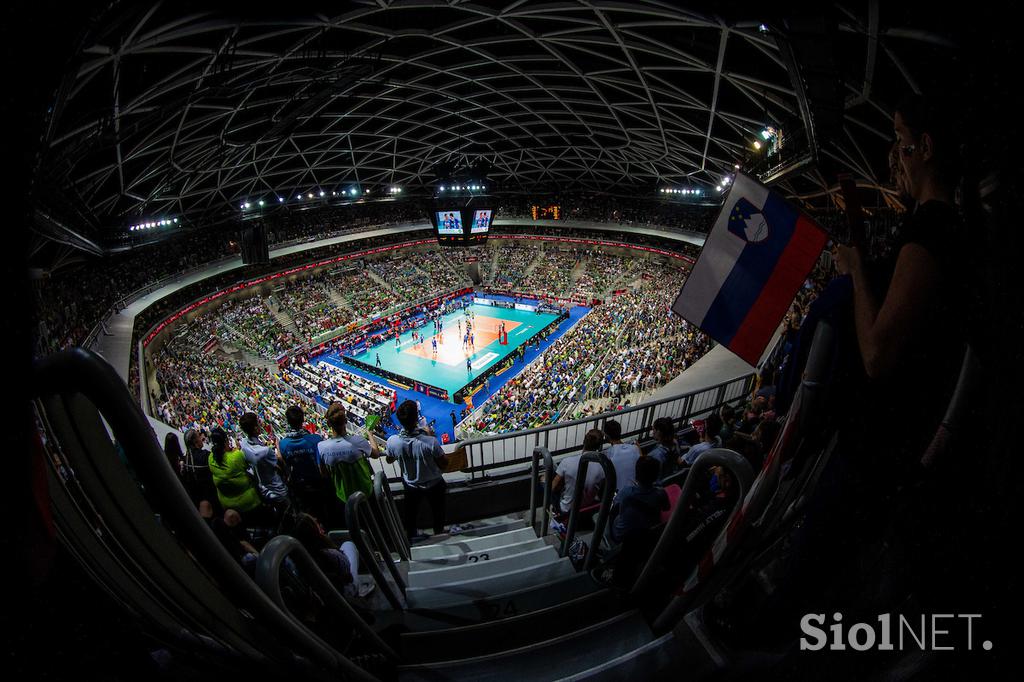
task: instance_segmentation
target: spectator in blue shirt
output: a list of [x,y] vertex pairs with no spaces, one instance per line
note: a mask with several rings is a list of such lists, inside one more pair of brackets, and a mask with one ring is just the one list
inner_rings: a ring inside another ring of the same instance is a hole
[[716,413],[712,413],[705,419],[704,434],[701,442],[691,447],[680,459],[680,463],[690,467],[700,454],[708,450],[722,446],[719,436],[723,425],[721,417]]
[[287,470],[289,487],[293,494],[295,502],[301,510],[312,515],[327,527],[332,527],[329,519],[333,493],[329,478],[324,473],[324,468],[318,452],[318,443],[324,439],[321,435],[311,433],[303,428],[305,421],[304,411],[297,405],[292,405],[285,411],[285,418],[291,430],[279,440],[278,448]]

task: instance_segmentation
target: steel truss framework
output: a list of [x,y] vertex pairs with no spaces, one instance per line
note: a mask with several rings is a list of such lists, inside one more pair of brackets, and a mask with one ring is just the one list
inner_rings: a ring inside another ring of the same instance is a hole
[[[395,184],[412,193],[429,191],[435,162],[483,157],[493,165],[491,176],[506,191],[584,190],[651,193],[659,186],[697,186],[709,192],[743,158],[766,123],[798,118],[802,102],[779,50],[779,33],[756,17],[744,20],[685,10],[670,2],[592,0],[477,2],[422,0],[375,1],[344,4],[338,14],[182,13],[172,2],[114,9],[97,18],[58,93],[36,184],[78,204],[94,228],[121,228],[144,216],[186,215],[192,224],[221,218],[247,200],[294,201],[299,193],[360,187],[376,192]],[[885,25],[875,1],[856,11],[840,8],[839,38],[854,56],[843,67],[847,96],[842,137],[822,142],[820,157],[855,174],[866,185],[880,185],[878,149],[889,142],[891,95],[916,88],[904,51],[949,48],[935,37]],[[786,186],[794,194],[814,194],[830,187],[819,169]]]

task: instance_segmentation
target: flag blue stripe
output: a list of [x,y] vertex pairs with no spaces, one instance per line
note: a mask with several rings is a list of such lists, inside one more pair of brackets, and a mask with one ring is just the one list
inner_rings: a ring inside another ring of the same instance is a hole
[[746,245],[708,310],[700,326],[710,336],[726,346],[730,343],[757,299],[793,236],[798,215],[795,210],[772,191],[768,196],[762,209],[770,229],[768,238],[762,242]]

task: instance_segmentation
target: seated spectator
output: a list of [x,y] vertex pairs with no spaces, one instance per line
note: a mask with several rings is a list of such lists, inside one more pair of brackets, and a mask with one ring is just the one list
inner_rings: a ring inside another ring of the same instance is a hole
[[607,441],[611,445],[604,451],[616,470],[616,484],[618,491],[634,483],[633,479],[636,463],[641,458],[640,448],[634,443],[626,444],[621,441],[621,424],[616,420],[607,420],[604,431]]
[[421,502],[425,499],[431,508],[434,535],[444,532],[446,483],[442,475],[442,470],[447,464],[447,458],[437,439],[430,430],[422,427],[417,403],[407,399],[398,408],[396,415],[402,429],[399,434],[391,436],[387,442],[387,455],[399,461],[402,473],[404,490],[403,511],[403,521],[410,540],[417,541],[424,538],[417,531],[417,517]]
[[[316,446],[321,466],[333,482],[334,496],[340,503],[345,504],[349,497],[356,492],[361,492],[368,496],[372,495],[373,487],[373,475],[367,458],[381,456],[379,451],[365,438],[357,434],[347,434],[347,412],[340,402],[333,402],[327,410],[326,419],[333,433],[332,437],[320,440]],[[343,510],[339,510],[339,517],[344,518]]]
[[655,420],[653,427],[653,433],[656,443],[647,456],[658,462],[660,467],[659,479],[664,478],[674,473],[679,457],[679,446],[676,436],[675,426],[671,418],[662,417]]
[[181,467],[181,480],[194,505],[198,506],[204,500],[210,502],[216,511],[220,509],[220,503],[209,464],[209,452],[202,448],[206,440],[203,432],[197,429],[191,429],[185,433],[186,452]]
[[702,441],[691,447],[680,459],[680,463],[691,467],[700,454],[710,449],[723,447],[719,437],[722,426],[722,419],[718,414],[712,413],[705,419],[704,430]]
[[347,541],[338,546],[327,534],[317,519],[307,513],[300,513],[288,531],[310,554],[316,563],[338,590],[348,597],[364,597],[374,590],[376,584],[369,582],[359,584],[359,556],[357,548],[351,541]]
[[212,448],[208,458],[208,469],[211,473],[219,504],[226,509],[234,509],[244,513],[255,511],[261,507],[262,503],[255,483],[247,470],[247,463],[241,450],[228,450],[228,436],[221,428],[214,428],[210,436]]
[[[568,456],[561,460],[556,469],[556,474],[552,482],[552,497],[556,497],[557,515],[565,517],[570,513],[574,502],[576,484],[580,460],[584,452],[598,452],[602,443],[604,436],[603,432],[597,429],[592,429],[585,435],[582,452],[578,454]],[[587,467],[583,489],[583,498],[581,502],[581,508],[589,506],[599,497],[601,486],[605,479],[603,470],[597,463],[592,463]]]
[[222,517],[215,516],[212,505],[204,501],[199,507],[200,516],[204,519],[224,547],[232,556],[252,577],[255,573],[255,568],[260,553],[253,544],[253,540],[241,522],[241,515],[234,509],[228,509]]
[[286,420],[291,430],[279,440],[278,449],[285,464],[288,474],[288,485],[293,495],[296,505],[303,511],[309,512],[319,519],[329,520],[329,513],[332,506],[332,493],[330,481],[323,473],[318,446],[323,439],[320,435],[307,431],[304,427],[305,415],[301,407],[293,405],[288,407],[285,413]]
[[255,471],[259,485],[260,494],[264,501],[280,511],[288,504],[288,488],[282,476],[283,464],[279,452],[274,448],[262,444],[260,438],[260,420],[254,412],[246,412],[239,420],[239,425],[246,436],[241,443],[241,449],[246,461]]
[[719,411],[719,414],[722,420],[722,427],[719,436],[723,443],[728,443],[732,437],[736,430],[737,423],[736,412],[735,408],[729,405],[723,405]]
[[728,448],[734,450],[744,456],[750,464],[754,473],[759,472],[781,429],[781,425],[775,420],[765,420],[758,424],[753,433],[749,436],[742,433],[737,433],[725,444]]
[[620,544],[635,539],[660,523],[661,512],[666,511],[670,508],[668,495],[663,488],[655,485],[661,470],[660,462],[652,457],[640,457],[635,461],[634,483],[621,487],[612,507],[612,522],[609,526],[609,536],[613,543]]

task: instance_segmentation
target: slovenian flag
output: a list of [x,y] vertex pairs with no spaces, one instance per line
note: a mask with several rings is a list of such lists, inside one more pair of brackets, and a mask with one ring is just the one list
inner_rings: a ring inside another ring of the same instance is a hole
[[816,262],[828,239],[824,230],[777,194],[747,176],[737,174],[719,215],[692,270],[672,308],[674,312],[700,328],[712,338],[752,365],[756,365],[804,281]]

